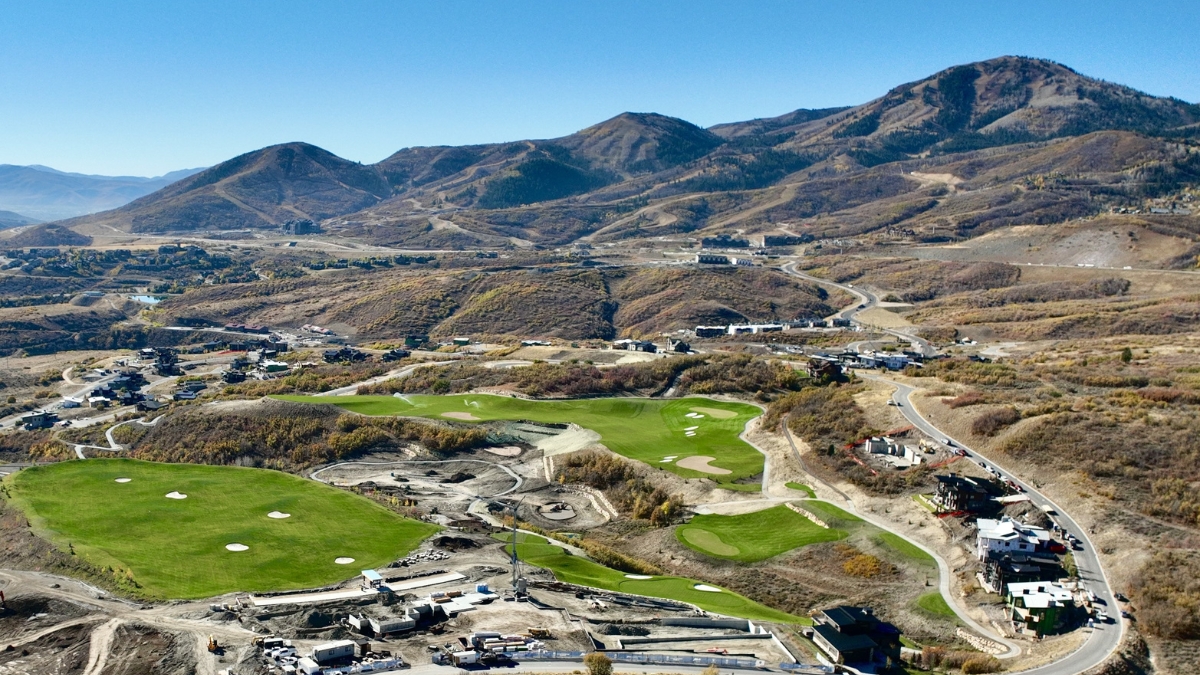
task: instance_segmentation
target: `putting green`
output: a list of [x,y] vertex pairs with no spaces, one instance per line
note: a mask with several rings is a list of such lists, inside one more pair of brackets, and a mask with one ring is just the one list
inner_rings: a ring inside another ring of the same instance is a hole
[[[738,437],[747,423],[762,412],[752,405],[693,397],[670,400],[627,398],[608,398],[538,401],[491,395],[472,394],[439,396],[344,396],[336,397],[280,396],[275,398],[297,402],[334,404],[347,410],[369,415],[398,415],[445,419],[448,413],[468,413],[479,420],[525,420],[550,423],[573,423],[600,433],[602,444],[619,454],[691,478],[709,478],[730,489],[752,491],[761,490],[759,483],[737,483],[739,479],[755,476],[764,470],[763,455]],[[719,475],[686,468],[675,462],[663,463],[658,460],[672,455],[682,459],[693,456],[709,456],[714,458],[710,465],[731,472]],[[709,414],[700,419],[686,416],[697,409],[723,413],[724,418]]]
[[[773,609],[725,589],[715,592],[698,590],[694,587],[702,582],[693,579],[671,576],[653,576],[649,579],[630,579],[626,574],[581,557],[572,555],[564,549],[537,535],[518,533],[517,544],[518,557],[525,563],[550,570],[559,581],[602,589],[690,603],[708,611],[747,619],[807,625],[811,620]],[[510,541],[511,534],[506,533],[493,535],[502,541]],[[504,549],[511,552],[511,544]]]
[[693,548],[724,557],[732,557],[741,552],[737,547],[729,545],[722,541],[716,533],[698,527],[681,529],[681,535]]
[[764,510],[731,516],[706,514],[694,516],[692,520],[676,529],[676,538],[690,548],[708,556],[747,562],[761,561],[800,547],[819,542],[839,540],[846,537],[848,532],[838,529],[823,528],[782,504]]
[[[64,549],[70,547],[97,568],[114,568],[123,579],[128,571],[141,594],[154,598],[203,598],[235,591],[260,592],[318,587],[346,579],[362,569],[384,565],[404,555],[440,528],[402,517],[362,497],[314,481],[275,471],[235,467],[153,463],[122,459],[95,459],[64,462],[22,470],[6,479],[16,504],[25,511],[36,531]],[[352,568],[334,562],[339,556],[356,559]],[[290,514],[288,518],[270,518],[272,511]],[[167,499],[168,493],[187,496]]]

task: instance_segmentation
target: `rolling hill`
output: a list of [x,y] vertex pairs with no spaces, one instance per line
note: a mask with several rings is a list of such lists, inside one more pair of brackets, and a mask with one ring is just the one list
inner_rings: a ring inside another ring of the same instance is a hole
[[[1085,77],[1065,66],[1041,59],[1003,57],[954,67],[895,88],[878,99],[851,108],[801,109],[782,116],[701,128],[676,118],[646,113],[625,113],[562,138],[454,147],[405,148],[373,166],[358,165],[301,142],[276,146],[240,156],[115,210],[66,223],[82,231],[99,224],[135,232],[271,228],[295,217],[313,219],[337,235],[379,244],[447,248],[559,246],[576,241],[738,230],[750,234],[798,227],[820,238],[898,232],[916,242],[973,236],[1012,224],[1052,224],[1121,208],[1139,209],[1148,199],[1167,198],[1200,181],[1200,106]],[[1200,236],[1200,230],[1187,223],[1182,229]]]

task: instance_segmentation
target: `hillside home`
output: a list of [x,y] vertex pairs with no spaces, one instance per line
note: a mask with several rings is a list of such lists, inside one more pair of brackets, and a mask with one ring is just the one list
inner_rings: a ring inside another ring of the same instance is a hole
[[947,475],[940,475],[934,476],[938,482],[932,501],[939,512],[960,512],[971,513],[979,511],[987,507],[991,501],[990,493],[979,480],[951,473]]
[[900,653],[899,630],[894,626],[875,617],[870,607],[840,606],[818,612],[813,617],[813,640],[832,661],[839,664],[854,663],[868,663],[888,657],[898,660]]
[[1073,593],[1060,584],[1051,582],[1029,582],[1027,583],[1009,583],[1006,588],[1006,600],[1009,617],[1015,629],[1021,632],[1034,634],[1039,637],[1056,632],[1065,625],[1075,606]]
[[977,522],[977,556],[980,561],[985,561],[989,556],[1007,553],[1023,553],[1028,554],[1044,549],[1051,539],[1047,529],[1029,526],[1005,516],[999,520],[979,518]]

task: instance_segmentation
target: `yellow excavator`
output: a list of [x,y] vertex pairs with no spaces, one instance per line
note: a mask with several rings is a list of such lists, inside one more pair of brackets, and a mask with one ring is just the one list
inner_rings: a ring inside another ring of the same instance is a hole
[[221,649],[215,636],[211,635],[210,634],[207,645],[207,650],[212,653],[218,653]]

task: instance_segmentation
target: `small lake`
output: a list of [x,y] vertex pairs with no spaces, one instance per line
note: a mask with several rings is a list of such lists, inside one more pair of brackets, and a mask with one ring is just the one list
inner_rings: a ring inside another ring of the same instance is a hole
[[146,295],[132,295],[129,299],[147,304],[155,305],[161,302],[162,298]]

